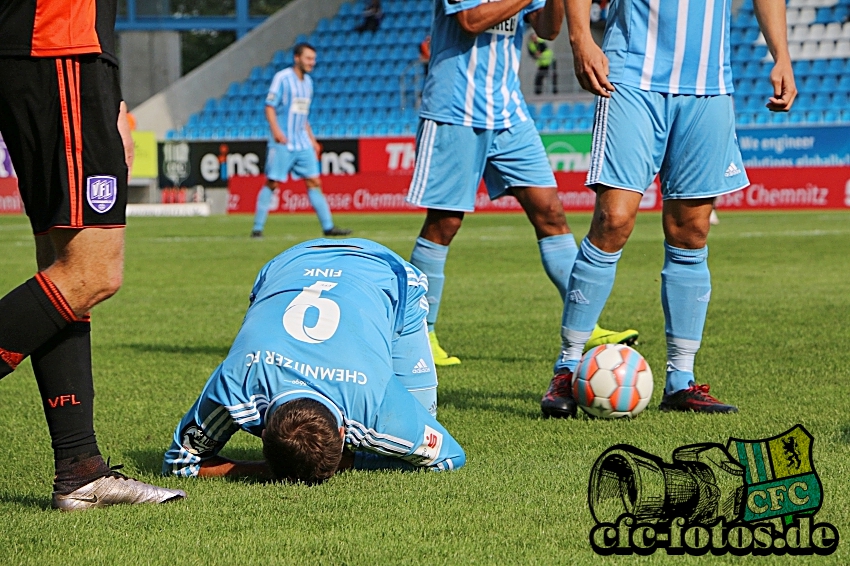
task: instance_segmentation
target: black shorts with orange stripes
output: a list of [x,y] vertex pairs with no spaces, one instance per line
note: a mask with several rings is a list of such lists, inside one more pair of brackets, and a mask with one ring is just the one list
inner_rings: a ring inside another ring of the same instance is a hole
[[0,129],[17,175],[22,200],[35,234],[42,234],[53,228],[124,227],[127,193],[127,172],[122,141],[117,126],[121,96],[117,66],[95,55],[57,58],[0,58]]

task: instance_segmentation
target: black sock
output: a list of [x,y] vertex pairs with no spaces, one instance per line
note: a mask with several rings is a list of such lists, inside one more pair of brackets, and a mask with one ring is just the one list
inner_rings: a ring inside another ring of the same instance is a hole
[[[41,395],[53,447],[57,474],[57,483],[70,483],[77,474],[81,482],[90,474],[74,472],[75,464],[99,455],[93,424],[93,410],[94,394],[91,359],[90,322],[74,322],[65,327],[31,355],[32,364]],[[89,483],[90,479],[73,488]]]
[[68,494],[83,486],[88,484],[97,479],[106,475],[111,471],[98,452],[93,454],[81,454],[77,456],[56,461],[56,472],[53,489],[56,493]]
[[22,360],[31,354],[69,323],[78,319],[59,291],[46,275],[39,273],[0,299],[0,378],[12,372]]

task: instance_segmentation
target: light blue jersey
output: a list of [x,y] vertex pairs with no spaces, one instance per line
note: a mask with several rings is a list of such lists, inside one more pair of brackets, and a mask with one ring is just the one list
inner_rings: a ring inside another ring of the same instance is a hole
[[[274,108],[279,125],[287,139],[286,147],[291,151],[295,151],[308,149],[312,150],[312,144],[307,129],[309,111],[313,93],[312,79],[308,74],[304,74],[303,80],[299,79],[293,68],[289,67],[275,74],[273,78],[267,95],[265,104]],[[269,142],[275,142],[272,137]]]
[[524,19],[526,15],[545,6],[545,0],[536,0],[513,17],[476,36],[468,35],[458,23],[455,14],[481,5],[487,0],[435,0],[434,15],[431,33],[431,58],[423,92],[420,117],[438,122],[488,129],[505,129],[530,119],[520,88],[518,73],[525,25]]
[[[240,429],[259,436],[265,425],[265,417],[279,405],[295,398],[311,398],[326,405],[344,428],[346,444],[352,448],[399,459],[411,465],[441,471],[463,466],[466,457],[460,446],[408,389],[417,389],[400,381],[394,368],[406,354],[410,375],[437,386],[425,329],[427,278],[417,269],[383,246],[363,239],[330,240],[322,239],[300,244],[272,259],[259,273],[251,295],[251,301],[242,326],[225,361],[214,371],[196,402],[177,427],[163,465],[163,473],[184,476],[197,476],[202,462],[218,453],[231,436]],[[398,342],[414,332],[421,335],[425,350],[411,355]]]
[[648,91],[676,94],[713,95],[733,93],[730,53],[729,33],[731,13],[731,0],[612,0],[609,6],[603,49],[610,62],[609,80],[614,84],[621,83]]

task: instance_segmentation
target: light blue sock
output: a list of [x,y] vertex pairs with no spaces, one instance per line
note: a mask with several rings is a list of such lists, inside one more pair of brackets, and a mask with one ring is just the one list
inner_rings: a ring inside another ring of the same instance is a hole
[[258,194],[257,198],[253,231],[258,232],[262,232],[268,216],[273,195],[273,190],[264,185]]
[[571,273],[564,306],[561,331],[562,343],[561,355],[555,365],[555,372],[559,373],[565,370],[573,371],[581,357],[584,346],[589,339],[613,287],[616,273],[616,266],[622,252],[609,253],[602,251],[585,238],[582,242]]
[[438,313],[445,279],[444,268],[446,262],[449,246],[444,246],[419,237],[416,242],[411,255],[411,263],[428,276],[428,289],[426,296],[429,306],[429,311],[427,315],[428,330],[433,332]]
[[707,264],[708,248],[690,250],[673,247],[665,242],[665,261],[662,271],[661,299],[666,321],[665,327],[668,355],[665,393],[669,394],[689,387],[694,381],[693,367],[695,355],[699,349],[711,293],[710,274]]
[[546,273],[558,289],[562,302],[565,298],[570,276],[578,251],[573,234],[569,233],[561,235],[551,236],[538,240],[538,244],[544,269]]
[[310,188],[308,191],[308,197],[312,207],[316,213],[323,231],[330,230],[334,225],[331,212],[326,200],[321,190],[317,188]]

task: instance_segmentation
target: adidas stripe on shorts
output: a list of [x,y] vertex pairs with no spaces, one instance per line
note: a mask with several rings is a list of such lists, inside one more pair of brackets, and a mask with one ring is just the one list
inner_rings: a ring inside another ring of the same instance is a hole
[[735,133],[733,100],[730,95],[701,96],[697,95],[678,95],[648,91],[617,83],[611,98],[597,98],[590,166],[585,184],[592,188],[601,185],[643,193],[659,174],[663,199],[688,199],[709,198],[736,191],[749,185]]

